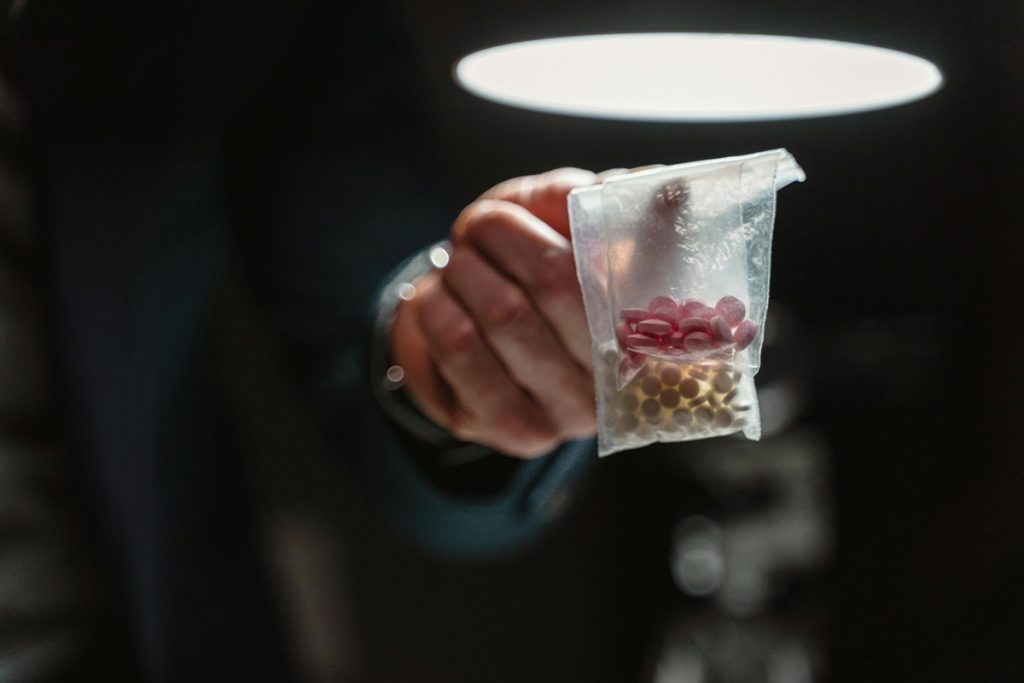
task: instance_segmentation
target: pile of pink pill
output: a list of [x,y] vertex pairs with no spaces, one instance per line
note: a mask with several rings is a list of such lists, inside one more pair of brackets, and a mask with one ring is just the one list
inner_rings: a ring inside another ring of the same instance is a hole
[[645,354],[654,353],[672,355],[692,354],[703,356],[745,349],[757,336],[758,324],[746,318],[746,306],[734,296],[724,296],[712,307],[697,299],[688,299],[681,303],[672,296],[657,296],[644,308],[625,308],[620,313],[620,321],[616,327],[617,342],[621,350],[628,353],[634,362],[641,360]]

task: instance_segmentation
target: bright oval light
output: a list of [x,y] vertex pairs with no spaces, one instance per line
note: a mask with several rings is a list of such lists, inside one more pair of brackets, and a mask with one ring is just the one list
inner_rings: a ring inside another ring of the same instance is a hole
[[711,122],[786,119],[841,114],[882,108],[918,100],[940,88],[942,75],[932,63],[912,55],[878,47],[816,39],[756,35],[657,33],[585,36],[539,40],[491,48],[464,57],[455,68],[456,80],[474,94],[503,104],[547,112],[627,120]]

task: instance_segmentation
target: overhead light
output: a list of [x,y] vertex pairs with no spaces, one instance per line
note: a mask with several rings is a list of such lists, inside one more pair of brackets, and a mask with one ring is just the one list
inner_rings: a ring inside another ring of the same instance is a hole
[[478,96],[507,105],[546,112],[612,119],[690,122],[749,121],[814,117],[874,110],[919,100],[939,89],[943,78],[937,66],[920,57],[874,46],[818,39],[757,35],[684,33],[654,33],[581,36],[530,41],[490,48],[462,58],[454,71],[458,83]]

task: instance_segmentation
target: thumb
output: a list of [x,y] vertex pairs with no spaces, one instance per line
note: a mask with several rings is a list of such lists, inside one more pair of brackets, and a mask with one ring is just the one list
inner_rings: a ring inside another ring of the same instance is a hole
[[567,198],[570,191],[577,187],[593,184],[597,177],[594,173],[582,169],[568,167],[557,169],[540,174],[514,178],[500,183],[483,194],[481,199],[497,199],[507,201],[521,206],[567,238],[570,238]]

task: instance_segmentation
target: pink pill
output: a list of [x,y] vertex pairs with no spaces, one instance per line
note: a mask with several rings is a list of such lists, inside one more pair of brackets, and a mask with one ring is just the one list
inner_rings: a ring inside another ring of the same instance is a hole
[[688,334],[695,332],[702,332],[709,335],[711,334],[711,329],[709,321],[703,319],[690,317],[692,318],[685,318],[679,322],[678,328],[681,333]]
[[637,325],[637,329],[638,333],[655,335],[660,337],[670,334],[673,330],[672,324],[664,320],[652,318],[640,321]]
[[684,332],[678,331],[671,333],[665,340],[666,344],[670,347],[678,349],[682,349],[685,336]]
[[683,345],[684,350],[688,352],[696,352],[708,350],[714,347],[713,339],[707,334],[700,332],[694,332],[687,335],[684,340]]
[[706,320],[710,320],[715,315],[715,311],[701,301],[694,299],[688,299],[682,306],[680,311],[681,317],[688,318],[697,318]]
[[641,320],[648,318],[649,314],[646,309],[638,308],[624,308],[620,313],[620,318],[627,323],[634,324],[638,323]]
[[630,334],[633,334],[630,325],[624,322],[617,325],[615,329],[617,343],[621,350],[625,351],[627,347],[627,339]]
[[745,320],[736,327],[733,333],[733,339],[738,350],[742,350],[749,346],[756,337],[758,332],[758,328],[757,324],[750,320]]
[[670,323],[674,328],[678,320],[678,308],[667,306],[659,306],[650,313],[649,317],[651,318],[663,320]]
[[689,298],[679,305],[680,313],[684,315],[689,315],[688,311],[692,309],[697,306],[702,306],[704,305],[701,301],[696,299]]
[[715,316],[710,322],[712,337],[716,342],[725,343],[733,342],[734,336],[729,324],[723,316]]
[[714,309],[729,325],[734,327],[743,321],[746,311],[744,304],[738,299],[732,296],[723,296],[716,304]]
[[627,338],[627,348],[643,350],[657,349],[660,345],[658,339],[644,334],[630,334]]
[[648,306],[648,311],[654,312],[659,308],[666,307],[673,310],[678,309],[679,303],[674,297],[665,295],[655,297],[651,300]]

